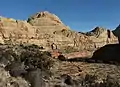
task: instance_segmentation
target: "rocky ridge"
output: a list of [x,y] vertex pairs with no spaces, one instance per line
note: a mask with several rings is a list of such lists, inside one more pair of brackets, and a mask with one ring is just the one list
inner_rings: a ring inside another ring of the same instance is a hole
[[89,32],[85,33],[79,33],[70,29],[68,26],[64,25],[60,19],[54,14],[51,13],[47,11],[43,11],[45,12],[39,12],[31,16],[27,21],[23,21],[17,20],[10,18],[0,17],[1,21],[0,22],[0,42],[4,44],[24,44],[22,43],[34,44],[39,45],[45,47],[48,51],[51,47],[51,44],[54,43],[59,47],[57,48],[63,50],[69,47],[73,48],[78,51],[83,50],[94,50],[107,44],[119,43],[118,42],[117,37],[114,35],[112,31],[99,27],[97,27],[93,30]]
[[[114,36],[114,32],[104,28],[98,27],[86,33],[75,32],[65,25],[62,22],[56,15],[50,13],[45,11],[46,12],[40,12],[32,16],[26,21],[22,21],[9,18],[1,17],[0,24],[0,43],[1,41],[0,48],[0,86],[3,87],[39,87],[41,84],[41,87],[120,87],[120,66],[115,64],[103,63],[105,61],[114,63],[115,61],[119,62],[119,52],[120,48],[119,44],[114,44],[118,42],[117,37],[118,35]],[[69,53],[71,54],[63,55],[59,55],[57,51],[59,50],[53,50],[58,57],[58,59],[54,59],[51,53],[43,50],[45,49],[43,48],[49,48],[45,50],[49,50],[51,48],[51,43],[55,43],[61,51],[62,52]],[[89,55],[93,50],[94,52],[92,57],[86,59],[86,55]],[[119,30],[119,27],[116,29]],[[20,44],[21,45],[16,45],[16,44]],[[70,53],[72,52],[76,52],[74,53]],[[108,44],[110,45],[105,45]]]

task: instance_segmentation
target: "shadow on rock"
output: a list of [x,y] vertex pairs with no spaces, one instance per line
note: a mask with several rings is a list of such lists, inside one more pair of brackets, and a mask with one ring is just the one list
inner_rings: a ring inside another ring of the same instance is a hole
[[76,58],[67,59],[64,61],[75,62],[88,62],[89,58],[85,57],[87,58],[80,57],[76,57]]
[[102,47],[93,53],[93,55],[91,59],[97,61],[95,62],[100,61],[107,63],[114,63],[115,62],[120,63],[120,52],[119,54],[120,49],[120,45],[118,44],[108,44],[110,45],[106,45]]

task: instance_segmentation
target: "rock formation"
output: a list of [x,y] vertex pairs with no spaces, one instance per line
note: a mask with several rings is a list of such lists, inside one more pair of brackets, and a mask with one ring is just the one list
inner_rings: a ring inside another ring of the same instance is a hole
[[[44,12],[39,12],[30,17],[27,21],[17,20],[10,18],[0,17],[0,72],[0,87],[41,87],[55,87],[91,87],[119,87],[120,79],[120,67],[117,65],[104,64],[92,63],[88,63],[85,61],[79,62],[79,60],[77,59],[73,59],[76,61],[71,60],[75,57],[80,59],[79,56],[80,57],[86,57],[84,58],[80,58],[83,60],[87,60],[85,59],[90,60],[85,56],[91,56],[90,54],[94,51],[93,55],[91,59],[98,60],[107,61],[115,61],[120,62],[120,59],[116,56],[119,55],[120,45],[114,43],[118,43],[117,37],[119,36],[118,30],[119,32],[119,30],[120,25],[116,30],[112,31],[101,27],[97,27],[91,31],[85,33],[81,32],[76,32],[70,29],[70,28],[63,24],[61,20],[55,15],[46,11]],[[51,50],[49,49],[52,49],[51,45],[54,43],[55,47],[55,49]],[[110,75],[113,77],[111,81],[110,77],[108,80],[108,75]],[[59,55],[58,59],[53,59],[57,57]],[[62,55],[61,52],[65,52]],[[48,50],[51,52],[46,51],[44,50]],[[20,44],[21,45],[16,45],[16,44]],[[99,49],[96,51],[94,50]],[[28,45],[31,44],[33,45]],[[105,45],[108,44],[110,45]],[[70,53],[73,52],[75,53]],[[59,61],[62,60],[64,61]]]
[[65,50],[66,50],[66,48],[70,47],[77,50],[75,50],[73,51],[86,50],[92,51],[107,44],[117,43],[117,37],[113,35],[112,31],[99,27],[97,27],[93,30],[89,32],[85,33],[79,33],[72,30],[61,21],[56,15],[51,13],[47,11],[43,11],[45,12],[39,12],[29,17],[27,21],[17,20],[10,18],[0,17],[0,42],[3,44],[21,44],[25,43],[30,44],[34,44],[42,46],[47,50],[51,49],[51,44],[55,43],[57,45],[58,49]]
[[114,35],[119,38],[118,39],[118,40],[120,44],[120,23],[115,30],[113,30]]
[[92,59],[99,60],[103,62],[109,62],[107,63],[112,62],[120,62],[119,56],[120,56],[119,54],[120,46],[119,44],[108,44],[110,45],[106,45],[102,47],[93,53]]
[[113,30],[113,33],[116,35],[114,36],[119,36],[120,34],[120,24],[115,28],[117,29]]

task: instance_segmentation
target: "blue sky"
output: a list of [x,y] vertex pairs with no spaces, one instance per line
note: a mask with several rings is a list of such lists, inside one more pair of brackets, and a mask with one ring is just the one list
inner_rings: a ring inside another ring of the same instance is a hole
[[0,0],[0,15],[7,17],[24,20],[28,18],[30,16],[36,13],[36,12],[45,11],[45,10],[55,14],[60,18],[63,22],[64,23],[69,26],[74,30],[79,31],[88,31],[92,29],[97,26],[106,27],[104,28],[112,29],[116,28],[120,23],[120,0]]

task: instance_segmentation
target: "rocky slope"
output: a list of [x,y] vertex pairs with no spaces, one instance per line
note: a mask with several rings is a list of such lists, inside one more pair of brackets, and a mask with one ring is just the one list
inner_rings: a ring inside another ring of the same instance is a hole
[[71,61],[71,62],[67,60],[65,61],[61,61],[57,59],[53,59],[50,53],[45,51],[41,51],[40,47],[39,47],[35,45],[0,45],[0,87],[120,87],[120,66],[118,65],[107,64],[101,63],[90,63],[82,61],[77,60],[75,61]]
[[1,70],[0,75],[0,87],[30,87],[29,82],[25,81],[26,80],[20,77],[16,77],[18,78],[13,77],[8,73],[10,72],[5,71],[5,69],[1,67],[0,68],[0,72]]
[[12,44],[27,43],[39,45],[45,47],[47,50],[51,48],[51,44],[54,43],[58,46],[58,49],[65,50],[70,47],[74,49],[76,49],[72,51],[89,50],[91,51],[103,46],[106,44],[110,44],[117,43],[117,37],[113,35],[112,31],[99,27],[97,27],[93,30],[89,32],[85,33],[79,33],[72,30],[62,22],[56,15],[46,11],[42,12],[39,12],[33,15],[26,21],[17,20],[10,18],[0,17],[1,21],[0,22],[0,42],[4,44]]
[[[117,63],[118,65],[109,64],[109,63],[120,62],[119,57],[119,52],[120,48],[119,44],[115,44],[113,43],[118,43],[117,37],[119,34],[115,36],[115,32],[113,30],[113,32],[107,29],[99,27],[97,27],[91,31],[85,33],[77,32],[74,31],[62,23],[62,21],[55,15],[45,11],[46,12],[40,12],[32,16],[26,21],[17,20],[9,18],[1,17],[0,18],[0,42],[3,44],[0,44],[0,87],[56,87],[120,87],[120,68],[119,63]],[[51,47],[52,42],[53,43],[57,44],[58,49],[65,53],[69,53],[71,54],[65,54],[65,56],[59,54],[57,50],[53,50],[53,54],[49,53],[52,51],[50,50],[50,52],[44,51],[44,48],[47,48],[48,51]],[[86,58],[86,55],[90,55],[95,49],[99,49],[98,50],[94,52],[92,58]],[[53,56],[59,56],[58,60],[53,58],[56,58]],[[38,44],[36,45],[27,45],[29,44]],[[115,31],[119,30],[119,26]],[[107,61],[107,64],[103,63]],[[29,43],[27,44],[22,44],[24,43]],[[107,44],[112,44],[110,45],[105,45]],[[16,44],[20,44],[21,45],[16,45]],[[43,46],[43,49],[42,47],[38,46]],[[74,53],[70,53],[72,52],[76,52]],[[78,52],[75,51],[80,51]],[[97,60],[98,62],[95,61]]]
[[48,84],[49,83],[45,81],[47,81],[51,78],[51,74],[53,76],[57,69],[59,65],[59,61],[54,60],[49,52],[43,51],[36,45],[0,45],[0,71],[1,69],[0,76],[0,87],[50,87],[48,86],[44,86]]

